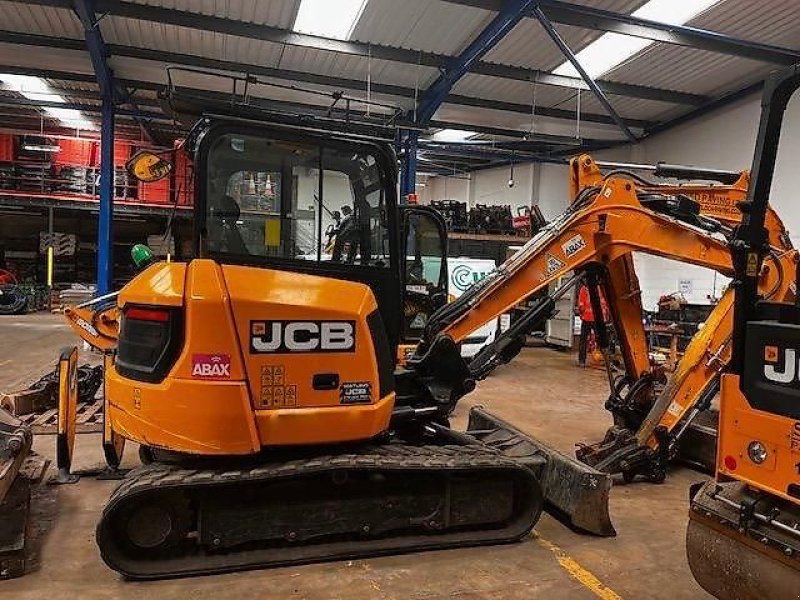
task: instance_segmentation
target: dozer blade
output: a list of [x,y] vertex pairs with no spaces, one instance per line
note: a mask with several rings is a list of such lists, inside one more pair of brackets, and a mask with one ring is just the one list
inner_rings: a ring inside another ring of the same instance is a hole
[[500,451],[506,456],[520,461],[529,466],[536,473],[543,490],[546,503],[545,510],[575,529],[601,536],[611,537],[617,535],[609,514],[609,494],[612,484],[611,476],[601,472],[568,456],[530,436],[503,420],[479,407],[473,407],[470,412],[468,434],[485,444]]
[[768,497],[761,498],[742,483],[734,482],[721,484],[711,481],[692,488],[697,490],[692,498],[686,537],[687,559],[695,579],[705,590],[719,599],[742,600],[799,599],[800,593],[800,530],[796,529],[798,509],[782,501],[770,507]]

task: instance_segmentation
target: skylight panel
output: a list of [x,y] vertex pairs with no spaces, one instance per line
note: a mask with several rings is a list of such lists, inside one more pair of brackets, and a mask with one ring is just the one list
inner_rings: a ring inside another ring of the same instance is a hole
[[[591,78],[595,78],[607,72],[654,43],[652,40],[614,33],[606,33],[577,53],[576,57]],[[651,0],[633,12],[632,16],[671,25],[682,25],[723,0]],[[556,75],[580,77],[579,73],[568,60],[552,71]]]
[[349,39],[364,10],[368,0],[301,0],[293,30],[302,33],[343,40]]
[[[20,94],[24,97],[35,102],[49,102],[66,104],[66,100],[58,94],[41,78],[32,76],[9,74],[0,74],[0,80],[7,88]],[[67,127],[81,129],[96,129],[96,125],[85,117],[81,111],[64,107],[41,107],[44,112]]]
[[442,129],[431,136],[431,141],[442,142],[463,142],[477,134],[473,131],[469,131],[456,129]]

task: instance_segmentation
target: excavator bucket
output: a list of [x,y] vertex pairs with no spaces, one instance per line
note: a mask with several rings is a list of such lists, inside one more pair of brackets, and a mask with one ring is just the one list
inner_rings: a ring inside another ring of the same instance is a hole
[[780,502],[770,505],[770,499],[754,493],[740,482],[719,483],[711,481],[693,487],[686,541],[688,563],[696,580],[708,592],[721,600],[762,600],[800,598],[800,531],[795,510],[788,503]]
[[610,475],[601,472],[566,455],[523,432],[496,416],[479,407],[471,408],[467,433],[487,445],[499,450],[508,457],[517,459],[530,467],[537,475],[545,497],[545,510],[560,520],[577,530],[607,537],[616,536],[616,531],[611,521],[608,504],[612,480]]

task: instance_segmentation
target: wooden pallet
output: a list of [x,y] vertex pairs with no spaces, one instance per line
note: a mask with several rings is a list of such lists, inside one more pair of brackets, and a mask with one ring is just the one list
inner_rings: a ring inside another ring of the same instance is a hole
[[[80,401],[77,406],[77,433],[95,433],[103,431],[103,403],[102,398],[89,403]],[[41,413],[34,413],[18,416],[19,419],[31,427],[34,434],[55,434],[57,430],[58,409],[54,408]]]

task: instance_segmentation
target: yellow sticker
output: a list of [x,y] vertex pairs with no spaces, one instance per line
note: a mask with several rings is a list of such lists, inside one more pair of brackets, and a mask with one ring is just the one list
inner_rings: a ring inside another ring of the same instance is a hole
[[758,273],[758,254],[753,252],[749,252],[747,256],[746,275],[749,277],[756,277]]

